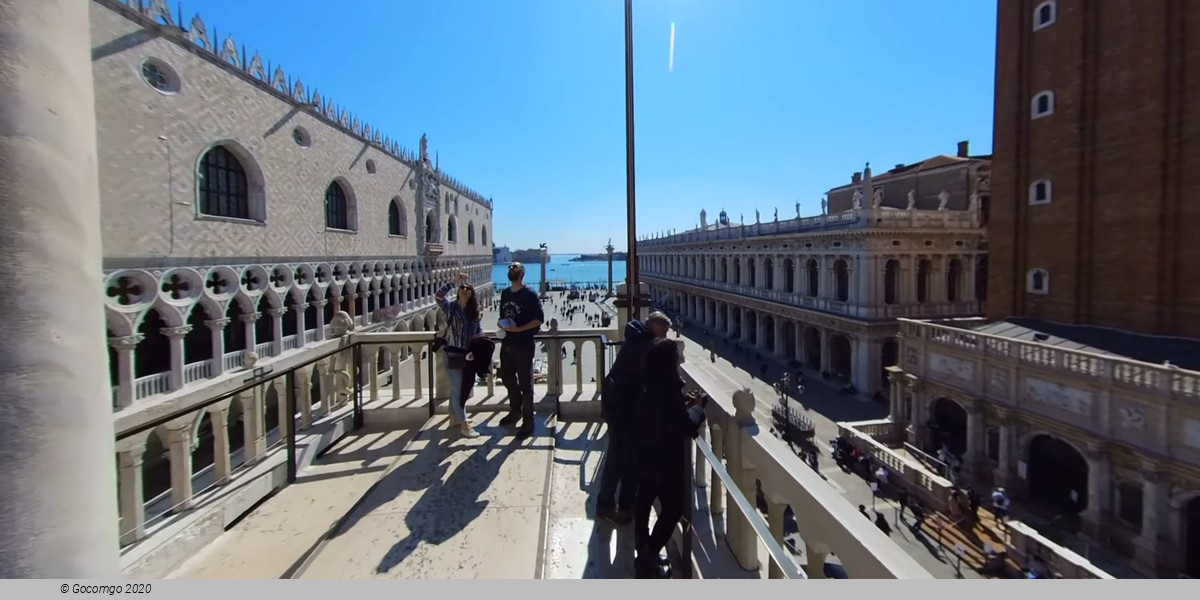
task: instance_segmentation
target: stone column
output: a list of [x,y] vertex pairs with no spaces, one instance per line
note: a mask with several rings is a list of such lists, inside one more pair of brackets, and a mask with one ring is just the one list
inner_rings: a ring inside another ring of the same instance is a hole
[[402,358],[403,346],[390,346],[391,362],[391,371],[392,379],[391,383],[392,393],[392,400],[400,400],[401,396],[400,369]]
[[[87,0],[0,0],[0,121],[0,255],[5,256],[6,280],[20,309],[9,313],[0,345],[0,389],[4,390],[3,428],[14,435],[0,462],[0,503],[5,515],[0,534],[0,578],[113,579],[119,576],[114,436],[106,351],[99,197],[89,10]],[[46,285],[49,272],[73,285]],[[45,327],[54,323],[53,336]]]
[[1086,454],[1088,466],[1088,490],[1079,490],[1081,494],[1087,493],[1087,505],[1083,514],[1085,525],[1091,529],[1091,533],[1098,534],[1106,527],[1109,510],[1109,500],[1112,490],[1110,481],[1111,467],[1107,452],[1102,448],[1094,450],[1089,450]]
[[167,447],[170,465],[171,495],[172,513],[180,513],[190,509],[193,495],[192,486],[192,463],[191,459],[193,435],[193,416],[189,415],[164,426],[164,441]]
[[316,339],[323,342],[326,338],[326,330],[324,322],[324,307],[328,304],[328,300],[324,299],[320,299],[311,302],[310,304],[315,307],[317,316],[316,331]]
[[987,463],[985,455],[986,428],[984,420],[984,412],[982,408],[973,402],[968,408],[967,437],[967,448],[964,460],[966,471],[973,476],[979,475]]
[[[784,535],[784,518],[786,503],[769,498],[768,507],[768,523],[771,535],[781,546],[785,546]],[[775,561],[769,559],[768,571],[770,579],[784,579],[783,571]]]
[[[278,427],[281,440],[288,437],[295,422],[295,413],[289,414],[287,403],[287,397],[288,391],[286,383],[286,377],[281,376],[273,380],[269,385],[273,386],[276,393],[276,397],[278,420]],[[265,394],[266,386],[264,386],[264,413],[265,411]],[[264,430],[265,428],[265,413],[264,415]]]
[[298,370],[295,378],[297,405],[299,409],[299,421],[298,428],[301,430],[308,429],[312,423],[311,377],[312,370],[308,367]]
[[1138,543],[1137,561],[1152,572],[1157,572],[1159,563],[1164,561],[1159,560],[1163,526],[1168,508],[1169,478],[1160,465],[1155,462],[1149,461],[1142,464],[1143,494],[1143,515]]
[[210,375],[215,378],[224,372],[224,361],[223,359],[225,351],[223,333],[225,327],[229,325],[231,319],[227,317],[217,319],[207,320],[203,323],[209,328],[212,333],[211,338],[211,344],[213,357],[210,363]]
[[807,562],[805,569],[808,579],[825,579],[824,566],[827,557],[830,552],[830,548],[824,544],[820,543],[811,543],[806,541],[805,543]]
[[240,393],[239,397],[243,411],[244,442],[243,449],[246,465],[255,464],[265,453],[265,437],[263,417],[263,406],[261,386]]
[[228,433],[228,414],[233,399],[226,399],[211,405],[206,409],[210,418],[214,444],[213,465],[214,477],[217,485],[222,485],[228,482],[232,472],[230,443]]
[[775,343],[774,354],[779,357],[788,358],[787,353],[787,346],[785,335],[784,318],[775,315],[773,323],[774,325],[774,337]]
[[879,347],[873,340],[863,336],[855,336],[851,345],[853,370],[852,377],[852,382],[861,393],[869,396],[879,389],[880,369],[878,356],[880,352]]
[[160,329],[160,333],[167,337],[169,342],[171,367],[169,383],[171,391],[180,389],[184,383],[184,374],[185,358],[183,344],[183,338],[193,327],[189,325],[174,327],[165,327]]
[[303,300],[296,304],[295,317],[297,334],[299,339],[297,341],[297,347],[303,347],[305,343],[304,339],[306,331],[306,318],[305,303]]
[[246,343],[246,352],[256,352],[256,347],[258,342],[256,338],[255,322],[261,317],[261,312],[254,312],[252,313],[245,313],[238,316],[243,321]]
[[831,365],[831,336],[828,330],[824,328],[818,329],[820,336],[820,372],[830,372],[832,368]]
[[287,307],[273,307],[266,310],[267,314],[272,318],[272,336],[273,334],[272,344],[274,355],[278,356],[282,354],[284,350],[283,344],[282,321],[283,316],[287,311]]
[[[724,491],[722,481],[714,472],[711,477],[709,506],[711,514],[718,515],[724,513]],[[714,456],[719,460],[725,459],[724,444],[724,438],[722,429],[716,425],[710,424],[710,434]]]
[[136,376],[134,357],[133,353],[137,344],[141,342],[144,337],[141,333],[133,335],[107,338],[109,343],[115,350],[117,357],[117,367],[118,381],[109,383],[117,386],[117,394],[115,400],[115,406],[119,409],[131,406],[135,400]]
[[994,476],[997,487],[1010,487],[1010,474],[1013,470],[1011,449],[1014,437],[1013,432],[1014,426],[1010,418],[1001,419],[998,430],[998,464]]
[[347,298],[348,310],[347,312],[354,322],[354,328],[357,328],[357,298],[360,295],[354,292],[345,293],[345,297]]
[[[753,412],[755,399],[751,392],[745,390],[734,393],[735,417],[728,422],[731,431],[726,432],[725,445],[727,469],[732,478],[738,482],[740,490],[747,498],[754,498],[756,494],[756,472],[745,462],[743,447],[753,435],[747,428],[755,427]],[[757,570],[759,566],[757,551],[757,538],[746,516],[739,510],[728,511],[726,518],[726,539],[732,553],[741,567],[747,570]]]
[[142,468],[147,440],[149,432],[126,438],[117,444],[118,507],[120,524],[120,545],[128,545],[145,537],[144,524],[145,518],[143,476]]

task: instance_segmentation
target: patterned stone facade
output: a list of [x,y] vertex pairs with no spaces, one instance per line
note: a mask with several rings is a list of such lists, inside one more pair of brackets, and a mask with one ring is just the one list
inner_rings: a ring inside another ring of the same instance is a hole
[[[325,338],[336,309],[349,312],[356,326],[429,329],[433,290],[457,272],[468,272],[484,301],[490,296],[492,203],[431,164],[425,136],[414,154],[316,91],[242,48],[230,37],[218,41],[198,15],[187,25],[161,0],[94,0],[91,15],[106,291],[115,407],[129,407],[139,398],[172,391],[241,366],[249,353],[272,357]],[[216,148],[227,150],[245,172],[249,209],[244,218],[204,214],[201,185],[205,156]],[[327,216],[327,191],[334,182],[345,196],[345,226],[332,227]],[[171,354],[169,363],[144,357],[150,348]]]

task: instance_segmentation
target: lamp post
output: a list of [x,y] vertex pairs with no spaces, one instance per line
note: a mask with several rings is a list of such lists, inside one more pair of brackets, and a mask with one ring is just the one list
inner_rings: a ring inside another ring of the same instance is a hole
[[628,321],[637,319],[640,297],[639,274],[636,243],[636,205],[635,180],[633,63],[633,31],[632,0],[625,0],[625,41],[626,129],[627,213],[627,259],[626,292],[628,296]]

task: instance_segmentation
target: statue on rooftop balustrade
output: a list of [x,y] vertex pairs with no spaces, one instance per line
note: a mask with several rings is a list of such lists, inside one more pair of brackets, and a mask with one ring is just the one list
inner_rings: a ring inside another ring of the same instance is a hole
[[862,204],[863,194],[861,190],[856,189],[854,192],[852,200],[853,200],[853,209],[857,210],[862,208]]
[[777,206],[774,210],[774,221],[777,222],[778,222],[779,218],[778,217],[778,210]]
[[757,224],[761,222],[760,219],[760,214],[758,209],[756,207],[755,212],[755,223]]
[[916,201],[915,196],[915,190],[910,190],[907,195],[908,202],[905,210],[913,210],[915,206]]
[[883,188],[881,187],[875,189],[873,196],[873,208],[880,208],[884,199],[884,195]]
[[800,218],[801,210],[800,203],[797,201],[795,204],[796,216],[798,220]]
[[944,190],[939,193],[938,197],[939,201],[938,211],[945,211],[950,197],[950,195]]
[[824,197],[820,200],[821,212],[822,215],[826,214],[827,210],[827,201]]
[[427,135],[423,133],[420,139],[419,145],[420,159],[427,162],[429,158],[428,154],[428,150]]

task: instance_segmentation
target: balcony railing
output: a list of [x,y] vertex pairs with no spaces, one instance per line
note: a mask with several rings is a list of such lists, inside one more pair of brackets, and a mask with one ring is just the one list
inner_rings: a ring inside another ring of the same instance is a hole
[[265,343],[260,343],[255,346],[255,352],[260,359],[275,356],[274,346],[274,342],[263,342]]
[[868,207],[838,213],[745,225],[735,224],[705,231],[688,231],[656,239],[638,242],[639,249],[679,244],[700,243],[768,236],[808,233],[829,230],[878,228],[889,229],[960,229],[981,227],[976,211],[945,211],[877,209]]
[[141,377],[135,380],[136,397],[140,398],[152,395],[165,393],[170,390],[170,371]]
[[315,328],[311,330],[306,330],[304,333],[304,345],[312,344],[317,342],[318,337],[318,332]]
[[[155,533],[173,536],[192,510],[225,510],[209,498],[253,488],[265,496],[272,487],[296,482],[302,452],[311,452],[316,442],[297,443],[302,434],[332,439],[327,429],[304,434],[310,427],[340,419],[353,428],[391,423],[393,428],[406,426],[373,415],[390,415],[379,375],[391,371],[394,394],[406,365],[422,377],[404,385],[406,394],[420,401],[405,404],[418,419],[407,426],[420,427],[446,407],[436,384],[440,355],[429,353],[433,332],[397,332],[389,333],[353,333],[320,343],[309,353],[291,355],[169,402],[156,411],[120,416],[116,418],[121,544],[132,545]],[[731,553],[745,570],[758,568],[758,545],[766,547],[771,577],[822,577],[824,557],[833,552],[850,576],[862,578],[929,578],[928,574],[794,454],[785,443],[759,429],[753,421],[753,395],[740,391],[709,365],[683,365],[689,384],[705,390],[711,398],[707,411],[709,435],[697,441],[693,484],[709,489],[711,501],[686,523],[713,518],[726,533],[718,552]],[[568,365],[561,353],[566,344],[594,349],[598,392],[612,352],[606,330],[564,330],[539,333],[537,340],[547,346],[546,388],[560,417],[589,420],[599,417],[598,394],[578,394],[584,387],[577,367],[575,391],[564,383]],[[151,503],[144,502],[142,484],[145,450],[150,435],[161,435],[170,470],[169,488],[153,490]],[[802,570],[783,544],[783,506],[792,506],[806,549],[807,565]],[[212,463],[192,472],[193,437],[202,418],[211,418]],[[228,423],[230,402],[241,404],[242,448],[231,448]],[[772,505],[765,520],[756,511],[752,499],[757,479]],[[273,485],[243,484],[241,479],[266,469],[279,474]],[[274,428],[262,419],[273,392],[279,419]],[[386,348],[394,360],[380,368],[379,353]],[[310,402],[314,377],[322,378],[319,395]],[[686,555],[693,536],[684,536],[680,541]],[[238,499],[250,507],[254,501],[243,496]]]
[[236,351],[226,353],[223,358],[223,366],[225,371],[231,371],[244,365],[246,352],[245,350],[238,350]]
[[205,359],[204,361],[188,364],[184,366],[184,383],[187,384],[200,380],[209,378],[211,373],[211,361]]
[[[1056,369],[1090,378],[1110,379],[1118,387],[1176,397],[1193,401],[1200,400],[1200,373],[1184,370],[1174,366],[1153,364],[1122,357],[1103,355],[1083,350],[1070,349],[972,331],[959,327],[929,322],[901,319],[900,332],[905,338],[976,354],[983,361],[1016,363],[1035,367]],[[963,326],[982,324],[981,319],[964,319],[957,322]]]
[[283,350],[286,351],[293,350],[301,346],[300,339],[302,338],[297,334],[286,336],[282,339]]
[[649,280],[659,280],[684,284],[701,288],[721,291],[740,296],[756,298],[775,303],[829,313],[849,316],[862,319],[876,319],[906,317],[946,317],[978,315],[982,308],[981,302],[910,303],[899,305],[883,305],[873,306],[859,305],[830,298],[810,296],[799,287],[794,287],[795,292],[742,285],[702,278],[673,275],[655,271],[646,271],[642,274]]

